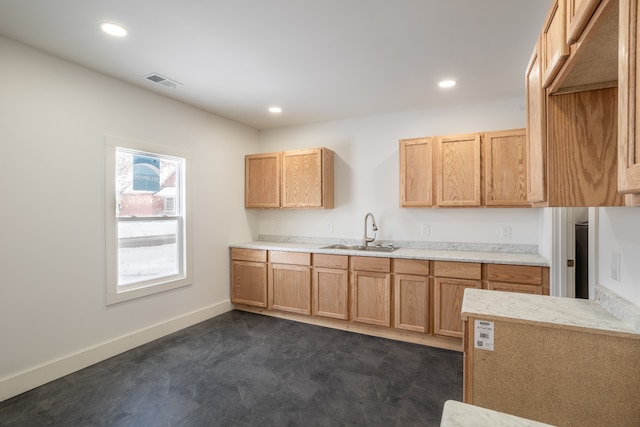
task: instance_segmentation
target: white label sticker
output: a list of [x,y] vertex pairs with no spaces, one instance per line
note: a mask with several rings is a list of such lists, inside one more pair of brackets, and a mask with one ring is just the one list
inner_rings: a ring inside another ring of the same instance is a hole
[[479,320],[475,319],[475,329],[474,340],[476,349],[480,349],[492,351],[494,350],[494,321]]

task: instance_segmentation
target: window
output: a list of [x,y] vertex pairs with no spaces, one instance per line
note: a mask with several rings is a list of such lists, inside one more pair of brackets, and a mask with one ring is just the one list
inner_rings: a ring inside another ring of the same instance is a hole
[[180,150],[108,136],[106,146],[107,304],[112,304],[172,289],[190,284],[189,232],[190,228],[187,187],[187,166],[188,154]]

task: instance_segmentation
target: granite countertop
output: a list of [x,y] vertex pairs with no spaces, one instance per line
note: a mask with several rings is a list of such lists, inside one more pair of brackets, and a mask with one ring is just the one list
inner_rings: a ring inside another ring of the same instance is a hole
[[[555,328],[559,328],[640,339],[640,332],[630,323],[614,315],[611,310],[602,305],[599,299],[591,300],[492,291],[477,289],[465,289],[461,313],[463,319],[471,318],[490,320],[501,320],[519,323],[532,324]],[[601,287],[597,287],[596,294],[612,293]]]
[[440,427],[546,427],[551,425],[504,413],[452,400],[448,400],[444,404]]
[[[325,246],[331,245],[333,243],[315,243],[262,241],[258,240],[244,243],[230,244],[230,248],[238,248],[291,251],[330,254],[412,259],[470,262],[539,266],[547,267],[550,263],[546,258],[536,253],[505,252],[457,249],[427,249],[411,247],[403,247],[401,241],[396,245],[400,248],[392,252],[380,252],[338,249],[321,249]],[[464,243],[458,246],[465,247]]]

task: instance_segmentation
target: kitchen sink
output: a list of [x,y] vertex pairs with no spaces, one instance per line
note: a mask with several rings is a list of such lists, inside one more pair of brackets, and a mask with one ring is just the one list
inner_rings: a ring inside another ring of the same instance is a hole
[[352,250],[360,251],[383,252],[392,252],[400,248],[391,246],[369,246],[365,247],[361,245],[336,244],[335,244],[327,246],[320,248],[323,249],[329,249]]

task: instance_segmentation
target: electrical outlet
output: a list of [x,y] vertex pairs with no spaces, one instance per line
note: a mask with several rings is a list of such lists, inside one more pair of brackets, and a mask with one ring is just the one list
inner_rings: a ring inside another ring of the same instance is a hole
[[429,237],[430,235],[430,228],[429,224],[422,224],[421,227],[421,232],[423,237]]
[[620,281],[620,253],[612,250],[611,255],[611,278],[617,281]]
[[503,226],[500,230],[500,238],[505,241],[507,240],[511,240],[511,227],[507,226]]
[[327,221],[327,231],[330,233],[334,232],[333,231],[333,225],[332,221]]

